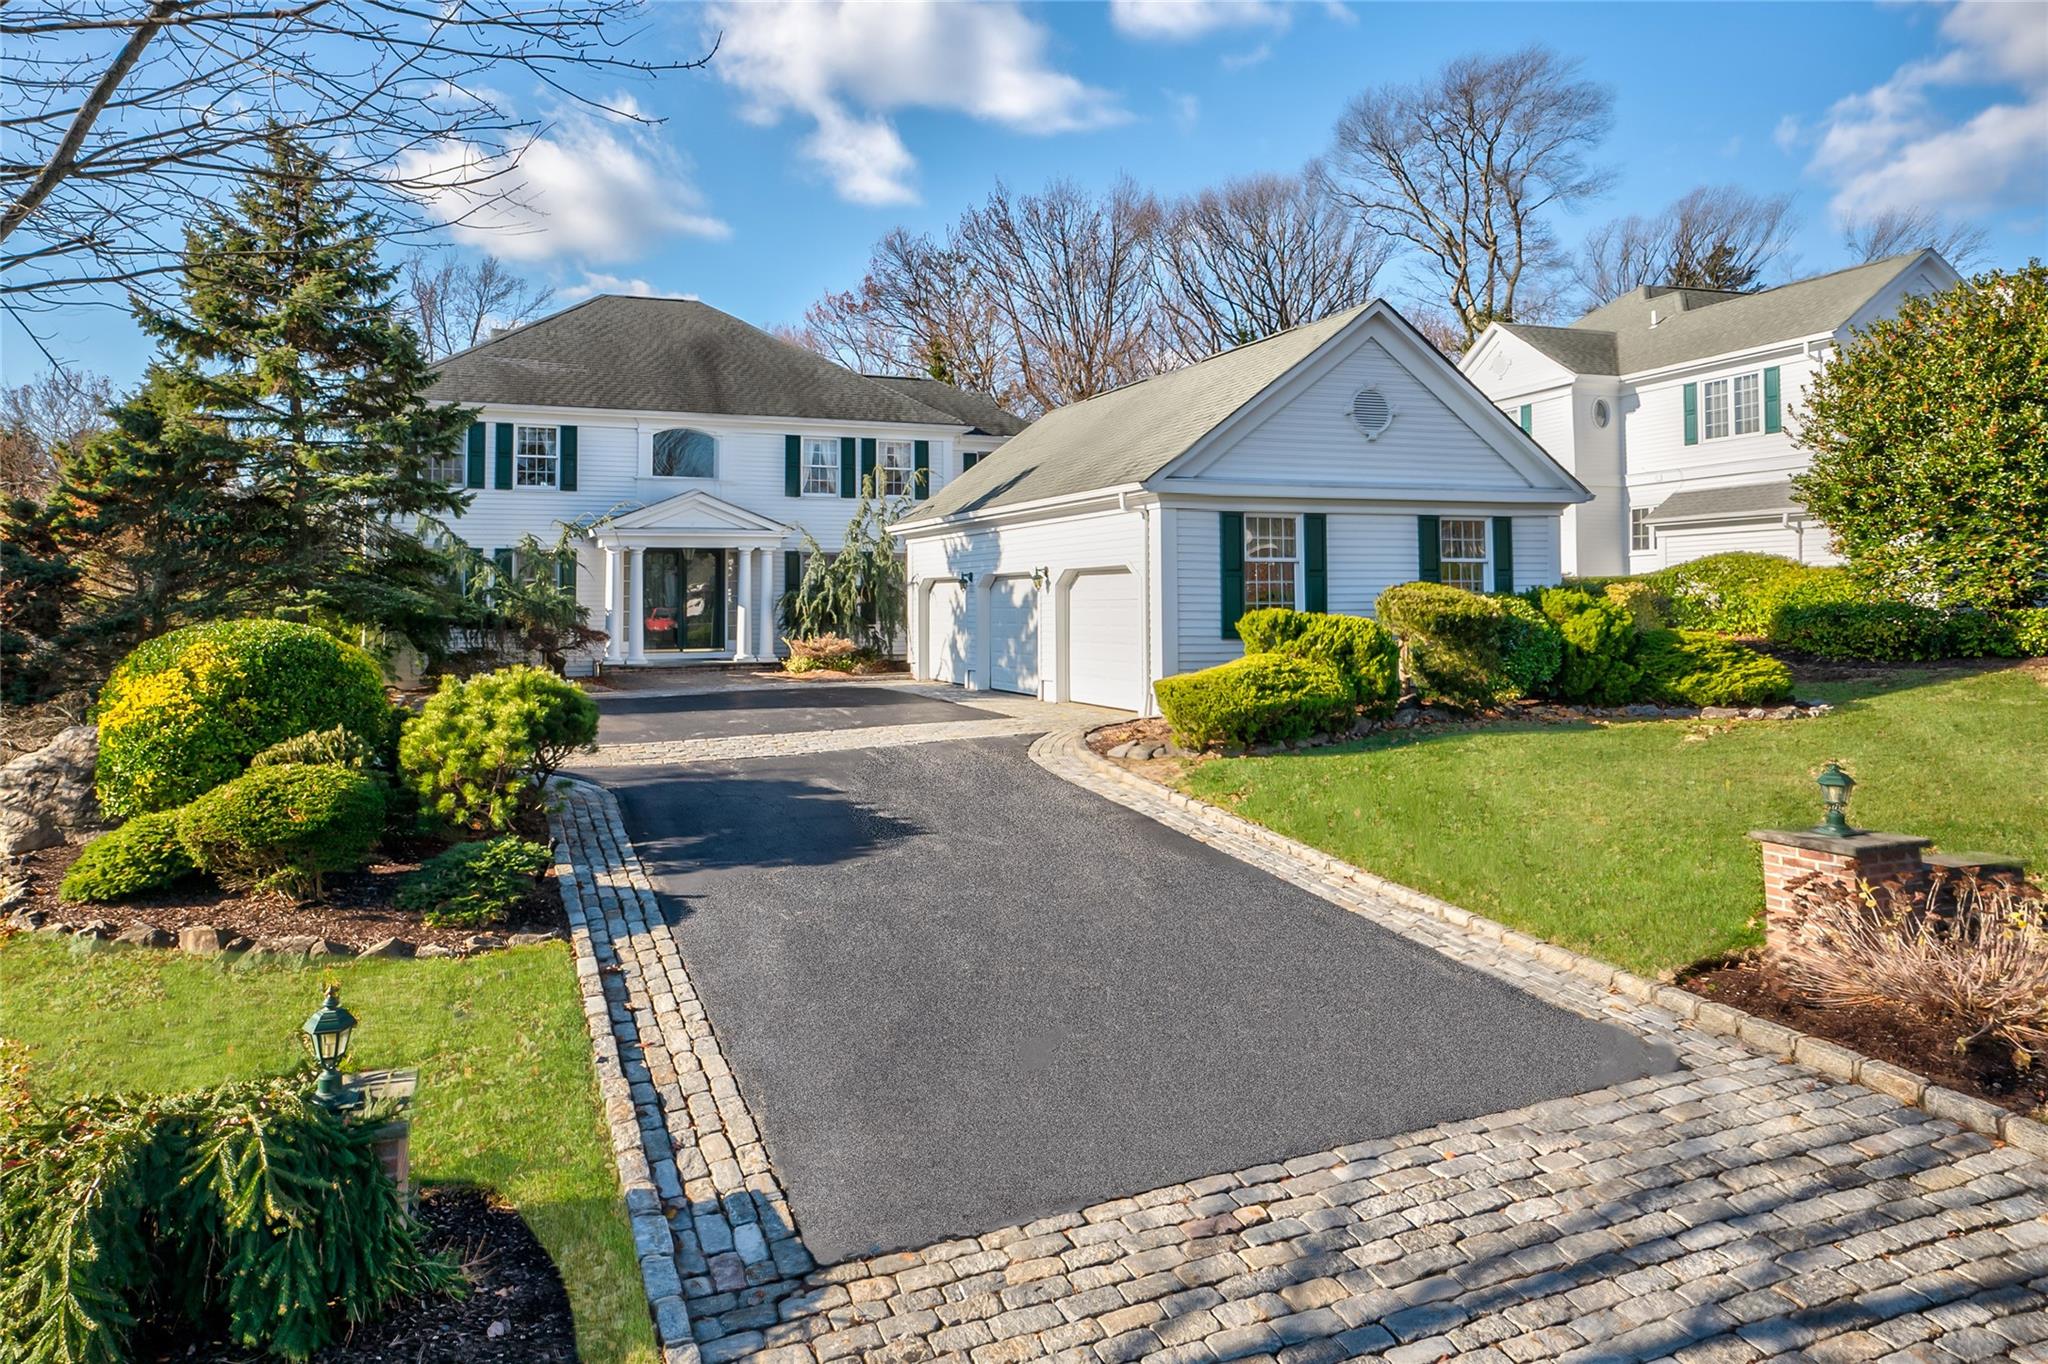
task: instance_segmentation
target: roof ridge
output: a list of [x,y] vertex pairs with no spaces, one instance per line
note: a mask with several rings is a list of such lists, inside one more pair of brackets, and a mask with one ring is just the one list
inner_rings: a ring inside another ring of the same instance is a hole
[[495,331],[491,336],[433,362],[435,368],[454,360],[466,357],[541,324],[558,319],[604,299],[627,296],[608,294],[594,294],[557,311]]

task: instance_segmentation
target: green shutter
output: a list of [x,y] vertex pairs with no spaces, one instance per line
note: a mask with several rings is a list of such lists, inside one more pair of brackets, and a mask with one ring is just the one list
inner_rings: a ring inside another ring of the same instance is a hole
[[785,592],[792,592],[800,585],[802,569],[800,551],[790,550],[784,553],[783,560],[785,587]]
[[982,452],[962,452],[962,467],[963,473],[975,467],[984,456]]
[[473,489],[483,489],[486,485],[485,440],[485,426],[478,421],[469,428],[467,443],[466,486]]
[[1328,612],[1327,582],[1326,514],[1312,513],[1303,516],[1304,610],[1311,612]]
[[1515,591],[1513,564],[1512,518],[1504,516],[1492,517],[1493,557],[1493,590],[1497,593],[1507,594]]
[[515,551],[510,548],[499,548],[492,551],[492,558],[496,565],[501,580],[510,581],[515,575]]
[[876,478],[877,456],[877,441],[873,438],[861,438],[860,445],[861,477],[863,489],[871,488],[878,497],[882,491],[881,482]]
[[1698,383],[1686,383],[1683,387],[1683,426],[1684,444],[1689,446],[1698,444]]
[[577,427],[572,424],[559,427],[559,488],[563,491],[577,491],[578,464],[577,453]]
[[1221,611],[1221,638],[1238,639],[1237,622],[1244,612],[1244,519],[1242,513],[1220,513]]
[[576,580],[578,561],[574,554],[565,554],[556,560],[556,585],[560,588],[574,591],[576,587]]
[[1519,423],[1524,433],[1532,433],[1533,421],[1533,409],[1532,404],[1525,403],[1520,406],[1519,413]]
[[1441,549],[1439,517],[1434,515],[1422,515],[1417,517],[1418,535],[1418,581],[1437,582],[1441,580]]
[[513,426],[508,423],[496,423],[495,428],[495,487],[499,489],[511,489],[513,480]]
[[913,495],[915,499],[922,500],[929,497],[930,442],[925,440],[913,441]]
[[1772,366],[1763,370],[1763,404],[1764,432],[1777,433],[1782,431],[1780,367]]
[[798,497],[802,496],[804,475],[801,436],[789,433],[785,438],[785,492],[787,497]]
[[855,498],[858,494],[858,480],[856,470],[856,440],[852,437],[842,437],[841,443],[840,494],[841,498]]

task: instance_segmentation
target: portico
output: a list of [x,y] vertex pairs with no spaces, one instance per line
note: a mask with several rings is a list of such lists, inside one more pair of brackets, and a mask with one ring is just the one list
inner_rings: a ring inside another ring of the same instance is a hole
[[725,658],[737,662],[775,657],[773,552],[783,547],[791,535],[790,528],[699,489],[608,518],[590,528],[590,539],[602,553],[605,659],[609,665],[663,664]]

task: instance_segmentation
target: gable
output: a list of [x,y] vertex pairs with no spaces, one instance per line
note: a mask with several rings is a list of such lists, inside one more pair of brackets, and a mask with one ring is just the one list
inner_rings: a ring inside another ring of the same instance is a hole
[[1575,372],[1525,339],[1495,325],[1488,330],[1479,341],[1459,362],[1459,369],[1489,396],[1526,393],[1565,386],[1575,380]]
[[[1170,470],[1168,483],[1153,485],[1197,492],[1202,484],[1282,485],[1354,495],[1451,490],[1471,493],[1556,491],[1562,500],[1578,500],[1581,492],[1571,478],[1426,344],[1394,330],[1399,324],[1380,318],[1341,348],[1279,382],[1244,420]],[[1353,419],[1353,400],[1366,388],[1377,390],[1391,408],[1391,420],[1378,436],[1369,440]]]
[[789,529],[779,523],[701,490],[692,490],[610,518],[609,527],[616,531],[658,530],[668,533],[680,533],[689,531],[779,533]]

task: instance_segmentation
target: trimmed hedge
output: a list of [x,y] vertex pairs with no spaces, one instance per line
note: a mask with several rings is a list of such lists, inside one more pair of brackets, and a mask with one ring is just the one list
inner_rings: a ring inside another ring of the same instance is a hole
[[1373,619],[1357,616],[1266,608],[1244,614],[1237,626],[1248,653],[1274,653],[1324,663],[1334,668],[1350,687],[1354,702],[1372,717],[1390,716],[1399,700],[1399,645],[1392,633]]
[[1257,653],[1205,670],[1164,678],[1155,683],[1155,693],[1177,743],[1189,748],[1202,748],[1214,743],[1250,744],[1297,740],[1343,727],[1355,712],[1352,689],[1336,669],[1324,663],[1272,653]]
[[1749,706],[1779,703],[1791,698],[1792,676],[1783,663],[1712,632],[1657,629],[1643,632],[1637,638],[1633,661],[1642,671],[1636,694],[1640,699],[1678,705],[1705,706]]
[[536,787],[575,751],[594,747],[598,718],[597,704],[579,688],[541,668],[519,665],[463,680],[444,678],[439,690],[405,726],[398,746],[401,779],[418,797],[422,814],[454,825],[502,831],[508,828]]
[[548,845],[509,836],[455,845],[431,859],[405,880],[395,900],[399,908],[422,913],[424,923],[433,926],[480,927],[504,922],[535,887],[538,875],[552,866],[553,854]]
[[198,866],[228,886],[276,891],[296,897],[318,892],[323,874],[363,866],[382,831],[386,795],[379,779],[360,770],[341,766],[295,764],[255,768],[199,797],[177,813],[180,842]]
[[1561,633],[1536,606],[1519,596],[1497,597],[1503,611],[1500,636],[1501,674],[1507,686],[1499,690],[1503,698],[1546,696],[1562,666],[1564,646]]
[[1412,582],[1387,588],[1375,602],[1375,615],[1400,639],[1404,669],[1420,697],[1466,709],[1478,709],[1495,700],[1503,685],[1500,648],[1501,623],[1506,611],[1497,600],[1443,584]]
[[1834,602],[1789,607],[1779,613],[1771,634],[1772,642],[1794,651],[1832,660],[1895,661],[1939,659],[1949,654],[1950,632],[1947,618],[1938,611],[1904,602]]
[[1651,575],[1645,580],[1669,595],[1671,605],[1665,615],[1670,625],[1747,636],[1769,636],[1779,613],[1794,606],[1861,600],[1868,595],[1846,567],[1813,567],[1775,555],[1741,552],[1708,556]]
[[1539,590],[1536,601],[1543,615],[1557,627],[1563,641],[1563,658],[1552,692],[1560,700],[1597,705],[1620,705],[1632,700],[1642,673],[1631,660],[1637,632],[1629,612],[1616,603],[1575,588],[1552,588]]
[[178,838],[176,811],[143,814],[85,844],[62,880],[59,893],[64,900],[106,903],[167,887],[196,872],[197,866]]
[[174,808],[238,775],[261,750],[294,736],[338,726],[375,745],[388,733],[389,713],[381,670],[369,654],[313,627],[276,620],[231,620],[185,627],[140,645],[112,672],[95,709],[101,739],[96,779],[101,807],[114,819]]

